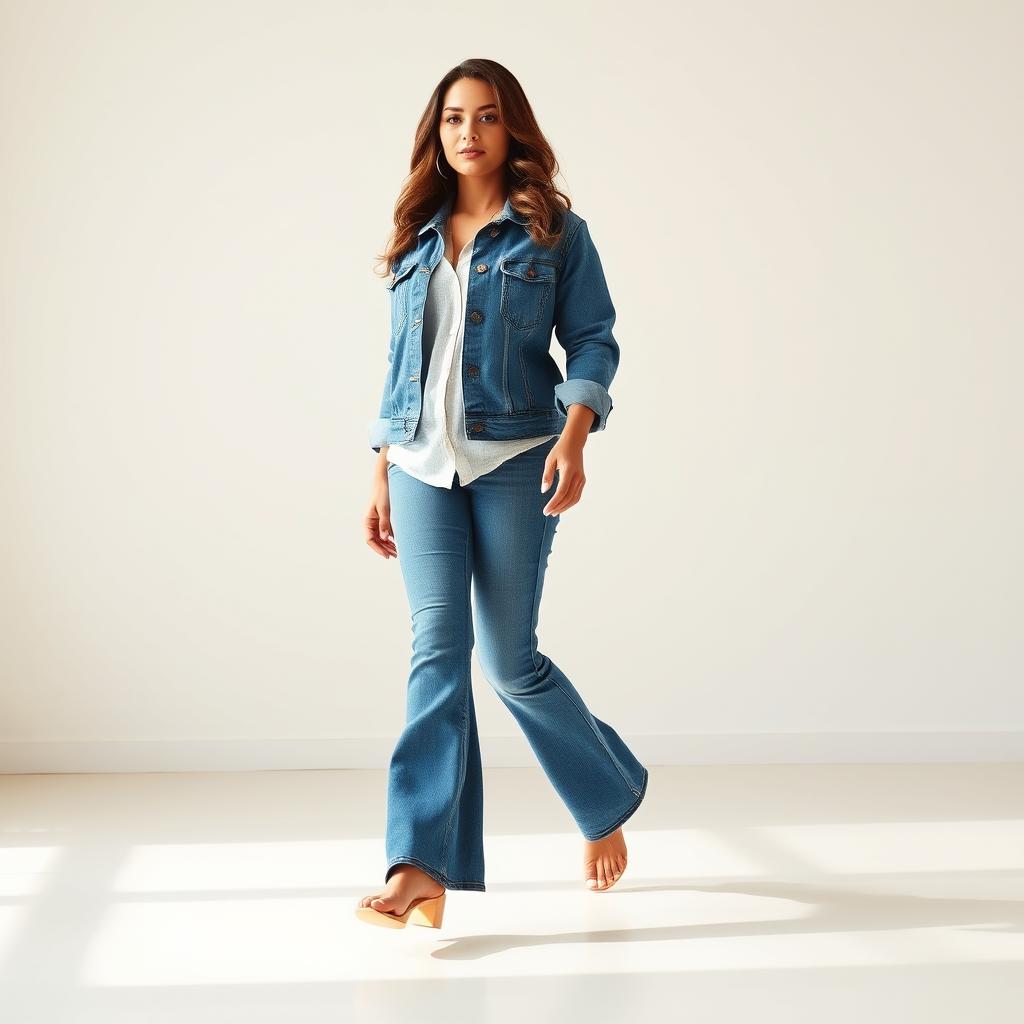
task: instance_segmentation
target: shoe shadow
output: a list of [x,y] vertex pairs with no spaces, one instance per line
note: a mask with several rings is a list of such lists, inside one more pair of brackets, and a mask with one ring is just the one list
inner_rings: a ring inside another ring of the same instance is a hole
[[429,955],[440,960],[475,960],[511,949],[575,943],[676,941],[694,938],[897,930],[925,927],[959,927],[972,930],[1015,932],[1024,931],[1024,901],[1014,900],[925,897],[889,892],[876,892],[798,883],[758,882],[709,885],[659,885],[616,888],[621,897],[644,892],[685,893],[724,893],[799,902],[814,908],[808,916],[764,921],[689,924],[540,933],[493,934],[457,937]]

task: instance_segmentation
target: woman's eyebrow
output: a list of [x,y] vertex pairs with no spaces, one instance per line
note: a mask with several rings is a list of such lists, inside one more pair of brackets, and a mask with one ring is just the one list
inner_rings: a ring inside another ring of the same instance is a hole
[[[450,110],[460,112],[464,112],[464,108],[453,106],[447,106],[442,109],[445,110]],[[483,110],[491,108],[496,108],[496,103],[489,103],[479,107],[478,110]]]

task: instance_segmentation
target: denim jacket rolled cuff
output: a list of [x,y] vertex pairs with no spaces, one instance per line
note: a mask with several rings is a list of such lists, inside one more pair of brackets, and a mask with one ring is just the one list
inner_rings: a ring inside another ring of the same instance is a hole
[[589,433],[605,429],[607,419],[613,407],[612,399],[607,389],[600,383],[579,378],[572,378],[555,386],[554,393],[556,406],[561,413],[568,416],[568,407],[572,404],[582,404],[593,410],[595,414]]
[[382,447],[388,444],[388,437],[391,426],[391,419],[383,419],[379,418],[374,420],[369,424],[368,431],[368,436],[371,448],[379,454]]

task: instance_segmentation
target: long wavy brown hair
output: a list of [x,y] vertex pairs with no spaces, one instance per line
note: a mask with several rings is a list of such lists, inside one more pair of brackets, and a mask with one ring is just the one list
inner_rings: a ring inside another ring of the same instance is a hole
[[571,208],[571,200],[553,184],[559,169],[552,149],[541,131],[525,93],[517,79],[503,66],[490,59],[466,59],[446,73],[436,86],[417,125],[409,172],[395,206],[393,230],[384,253],[378,259],[386,264],[381,276],[392,272],[398,261],[415,243],[418,230],[441,206],[447,197],[457,192],[457,173],[448,164],[447,179],[438,174],[437,163],[444,161],[439,129],[444,98],[450,85],[462,78],[475,78],[488,83],[494,91],[501,121],[509,134],[509,152],[505,167],[505,185],[512,207],[529,221],[529,232],[537,244],[549,247],[557,243],[562,227],[564,210]]

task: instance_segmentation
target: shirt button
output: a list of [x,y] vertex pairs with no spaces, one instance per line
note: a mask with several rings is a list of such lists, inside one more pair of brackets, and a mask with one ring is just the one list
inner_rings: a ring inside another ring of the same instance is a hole
[[478,423],[473,424],[472,428],[471,428],[473,432],[478,432],[482,431],[484,427],[483,424],[478,422]]
[[477,265],[476,269],[478,273],[482,273],[486,272],[488,268],[487,264],[482,263]]
[[483,314],[478,310],[473,310],[470,315],[470,319],[475,323],[480,323],[483,319]]
[[479,368],[475,365],[470,364],[467,369],[468,373],[471,377],[475,377],[479,375]]

